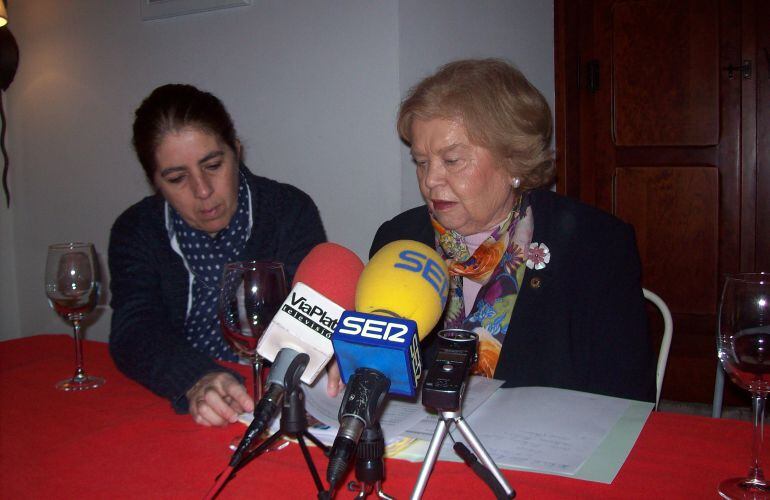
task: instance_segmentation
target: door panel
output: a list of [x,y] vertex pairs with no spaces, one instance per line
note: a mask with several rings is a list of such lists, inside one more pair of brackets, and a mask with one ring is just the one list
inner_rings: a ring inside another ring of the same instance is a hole
[[716,309],[719,283],[716,273],[703,271],[718,268],[718,214],[719,202],[717,169],[709,166],[695,167],[669,166],[617,167],[615,187],[615,214],[635,227],[638,247],[644,267],[644,285],[666,299],[668,307],[680,314],[709,315]]
[[687,146],[718,144],[719,124],[718,12],[716,0],[693,0],[672,2],[668,0],[619,2],[612,6],[612,91],[614,108],[613,121],[616,146],[676,145]]

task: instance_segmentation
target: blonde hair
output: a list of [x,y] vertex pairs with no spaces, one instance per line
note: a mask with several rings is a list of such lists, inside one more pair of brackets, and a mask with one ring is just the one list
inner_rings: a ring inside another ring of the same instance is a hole
[[406,143],[411,144],[412,125],[415,119],[426,120],[437,118],[459,120],[465,127],[470,139],[475,143],[490,150],[511,175],[521,178],[521,188],[532,189],[548,184],[554,177],[554,164],[550,147],[552,131],[552,118],[549,106],[542,94],[533,86],[519,70],[506,62],[498,59],[469,59],[452,62],[443,66],[434,74],[424,79],[409,91],[399,109],[397,129],[400,136]]

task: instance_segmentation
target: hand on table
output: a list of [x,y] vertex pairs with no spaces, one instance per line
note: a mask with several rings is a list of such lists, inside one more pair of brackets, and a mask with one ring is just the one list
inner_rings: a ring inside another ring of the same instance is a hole
[[254,411],[254,402],[243,385],[230,374],[225,372],[213,372],[202,376],[186,394],[189,404],[189,412],[195,422],[204,426],[223,426],[227,424],[236,422],[240,413]]
[[335,360],[333,360],[327,367],[327,394],[331,397],[335,397],[339,392],[344,390],[345,386],[341,379],[339,368]]

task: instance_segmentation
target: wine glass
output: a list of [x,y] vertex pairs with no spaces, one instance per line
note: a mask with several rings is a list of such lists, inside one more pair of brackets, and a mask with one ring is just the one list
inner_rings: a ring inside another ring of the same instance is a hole
[[261,377],[262,359],[256,352],[258,341],[288,294],[287,285],[282,262],[247,261],[225,264],[222,286],[218,304],[218,314],[223,335],[231,347],[240,357],[249,361],[252,367],[255,406],[262,397],[262,388]]
[[46,293],[54,310],[63,317],[72,323],[74,331],[76,362],[76,369],[73,376],[57,383],[56,388],[66,391],[76,391],[98,388],[106,382],[103,378],[87,375],[83,367],[81,322],[87,314],[93,310],[96,304],[98,292],[95,277],[95,262],[93,245],[89,243],[70,243],[51,244],[48,248],[45,276]]
[[762,446],[766,395],[770,392],[770,273],[747,273],[727,276],[723,289],[719,313],[719,328],[717,338],[718,356],[726,372],[735,383],[751,393],[753,402],[753,428],[752,461],[747,477],[732,478],[722,481],[719,486],[719,493],[723,498],[734,499],[743,498],[770,499],[770,486],[764,477],[760,462],[760,453]]

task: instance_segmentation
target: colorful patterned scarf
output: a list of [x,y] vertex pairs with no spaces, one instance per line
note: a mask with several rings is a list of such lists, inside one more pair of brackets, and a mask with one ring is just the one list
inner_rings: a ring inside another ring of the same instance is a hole
[[[450,278],[449,298],[443,328],[460,328],[476,332],[479,336],[479,360],[472,373],[493,377],[524,273],[525,249],[529,244],[532,234],[532,216],[525,193],[518,200],[509,216],[493,230],[490,235],[471,255],[464,237],[455,231],[444,229],[431,213],[431,219],[436,235],[437,247],[449,270]],[[466,314],[463,296],[463,276],[482,285],[470,314]]]
[[238,199],[238,206],[228,225],[213,237],[204,231],[190,227],[178,213],[169,205],[174,234],[187,268],[192,277],[191,302],[184,326],[187,339],[195,349],[214,358],[229,361],[238,361],[238,357],[228,346],[221,332],[217,315],[217,302],[225,263],[238,262],[250,234],[250,195],[245,177],[241,174],[239,178]]

